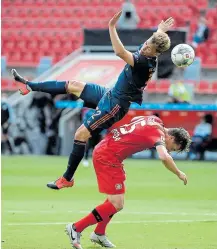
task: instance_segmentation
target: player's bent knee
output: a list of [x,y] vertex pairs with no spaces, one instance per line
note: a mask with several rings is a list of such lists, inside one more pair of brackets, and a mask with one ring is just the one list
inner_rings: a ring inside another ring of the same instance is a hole
[[116,208],[118,212],[122,210],[123,209],[123,205],[121,205],[117,207]]
[[80,96],[86,84],[85,82],[78,81],[74,80],[70,80],[68,83],[67,87],[67,91],[69,94],[73,94],[77,96],[77,97],[81,97]]
[[124,206],[122,202],[121,201],[119,202],[114,202],[113,204],[114,206],[118,212],[122,210]]
[[84,141],[89,141],[87,140],[91,137],[90,133],[87,128],[83,125],[81,126],[77,129],[77,130],[75,134],[75,140]]
[[124,206],[124,201],[122,197],[118,198],[120,197],[116,197],[114,198],[109,198],[110,203],[111,202],[118,212],[122,210]]

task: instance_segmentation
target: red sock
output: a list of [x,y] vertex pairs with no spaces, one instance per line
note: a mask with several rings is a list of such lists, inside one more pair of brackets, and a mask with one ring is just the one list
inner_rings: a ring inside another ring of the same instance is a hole
[[[105,231],[107,226],[111,219],[113,215],[110,215],[112,216],[108,217],[108,219],[106,219],[98,223],[94,231],[96,234],[101,235],[105,235]],[[106,199],[106,201],[104,203],[108,202],[108,199]]]
[[88,215],[79,221],[75,223],[74,224],[75,227],[77,232],[81,232],[86,228],[91,225],[93,225],[99,222],[106,221],[108,222],[109,217],[117,212],[116,208],[114,207],[112,203],[108,202],[104,202],[104,203],[98,206]]
[[106,220],[102,220],[104,221],[98,223],[94,231],[97,235],[105,235],[105,231],[108,224],[112,218],[113,215],[111,216]]

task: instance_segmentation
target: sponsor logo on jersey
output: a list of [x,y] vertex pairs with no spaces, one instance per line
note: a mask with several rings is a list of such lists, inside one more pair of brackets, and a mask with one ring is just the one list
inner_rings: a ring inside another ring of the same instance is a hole
[[122,184],[116,184],[115,187],[116,190],[119,190],[123,188]]

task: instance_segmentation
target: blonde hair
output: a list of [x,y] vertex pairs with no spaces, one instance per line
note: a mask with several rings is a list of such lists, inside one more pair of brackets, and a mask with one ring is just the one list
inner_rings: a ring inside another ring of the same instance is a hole
[[151,43],[155,45],[156,49],[156,50],[158,53],[162,53],[166,51],[170,48],[171,42],[169,37],[166,33],[162,32],[155,32],[151,38]]

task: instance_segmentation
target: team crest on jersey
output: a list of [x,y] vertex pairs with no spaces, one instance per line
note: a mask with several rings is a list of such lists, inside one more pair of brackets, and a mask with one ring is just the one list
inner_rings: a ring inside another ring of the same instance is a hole
[[116,184],[115,187],[116,190],[118,190],[122,189],[123,185],[122,187],[122,184]]

